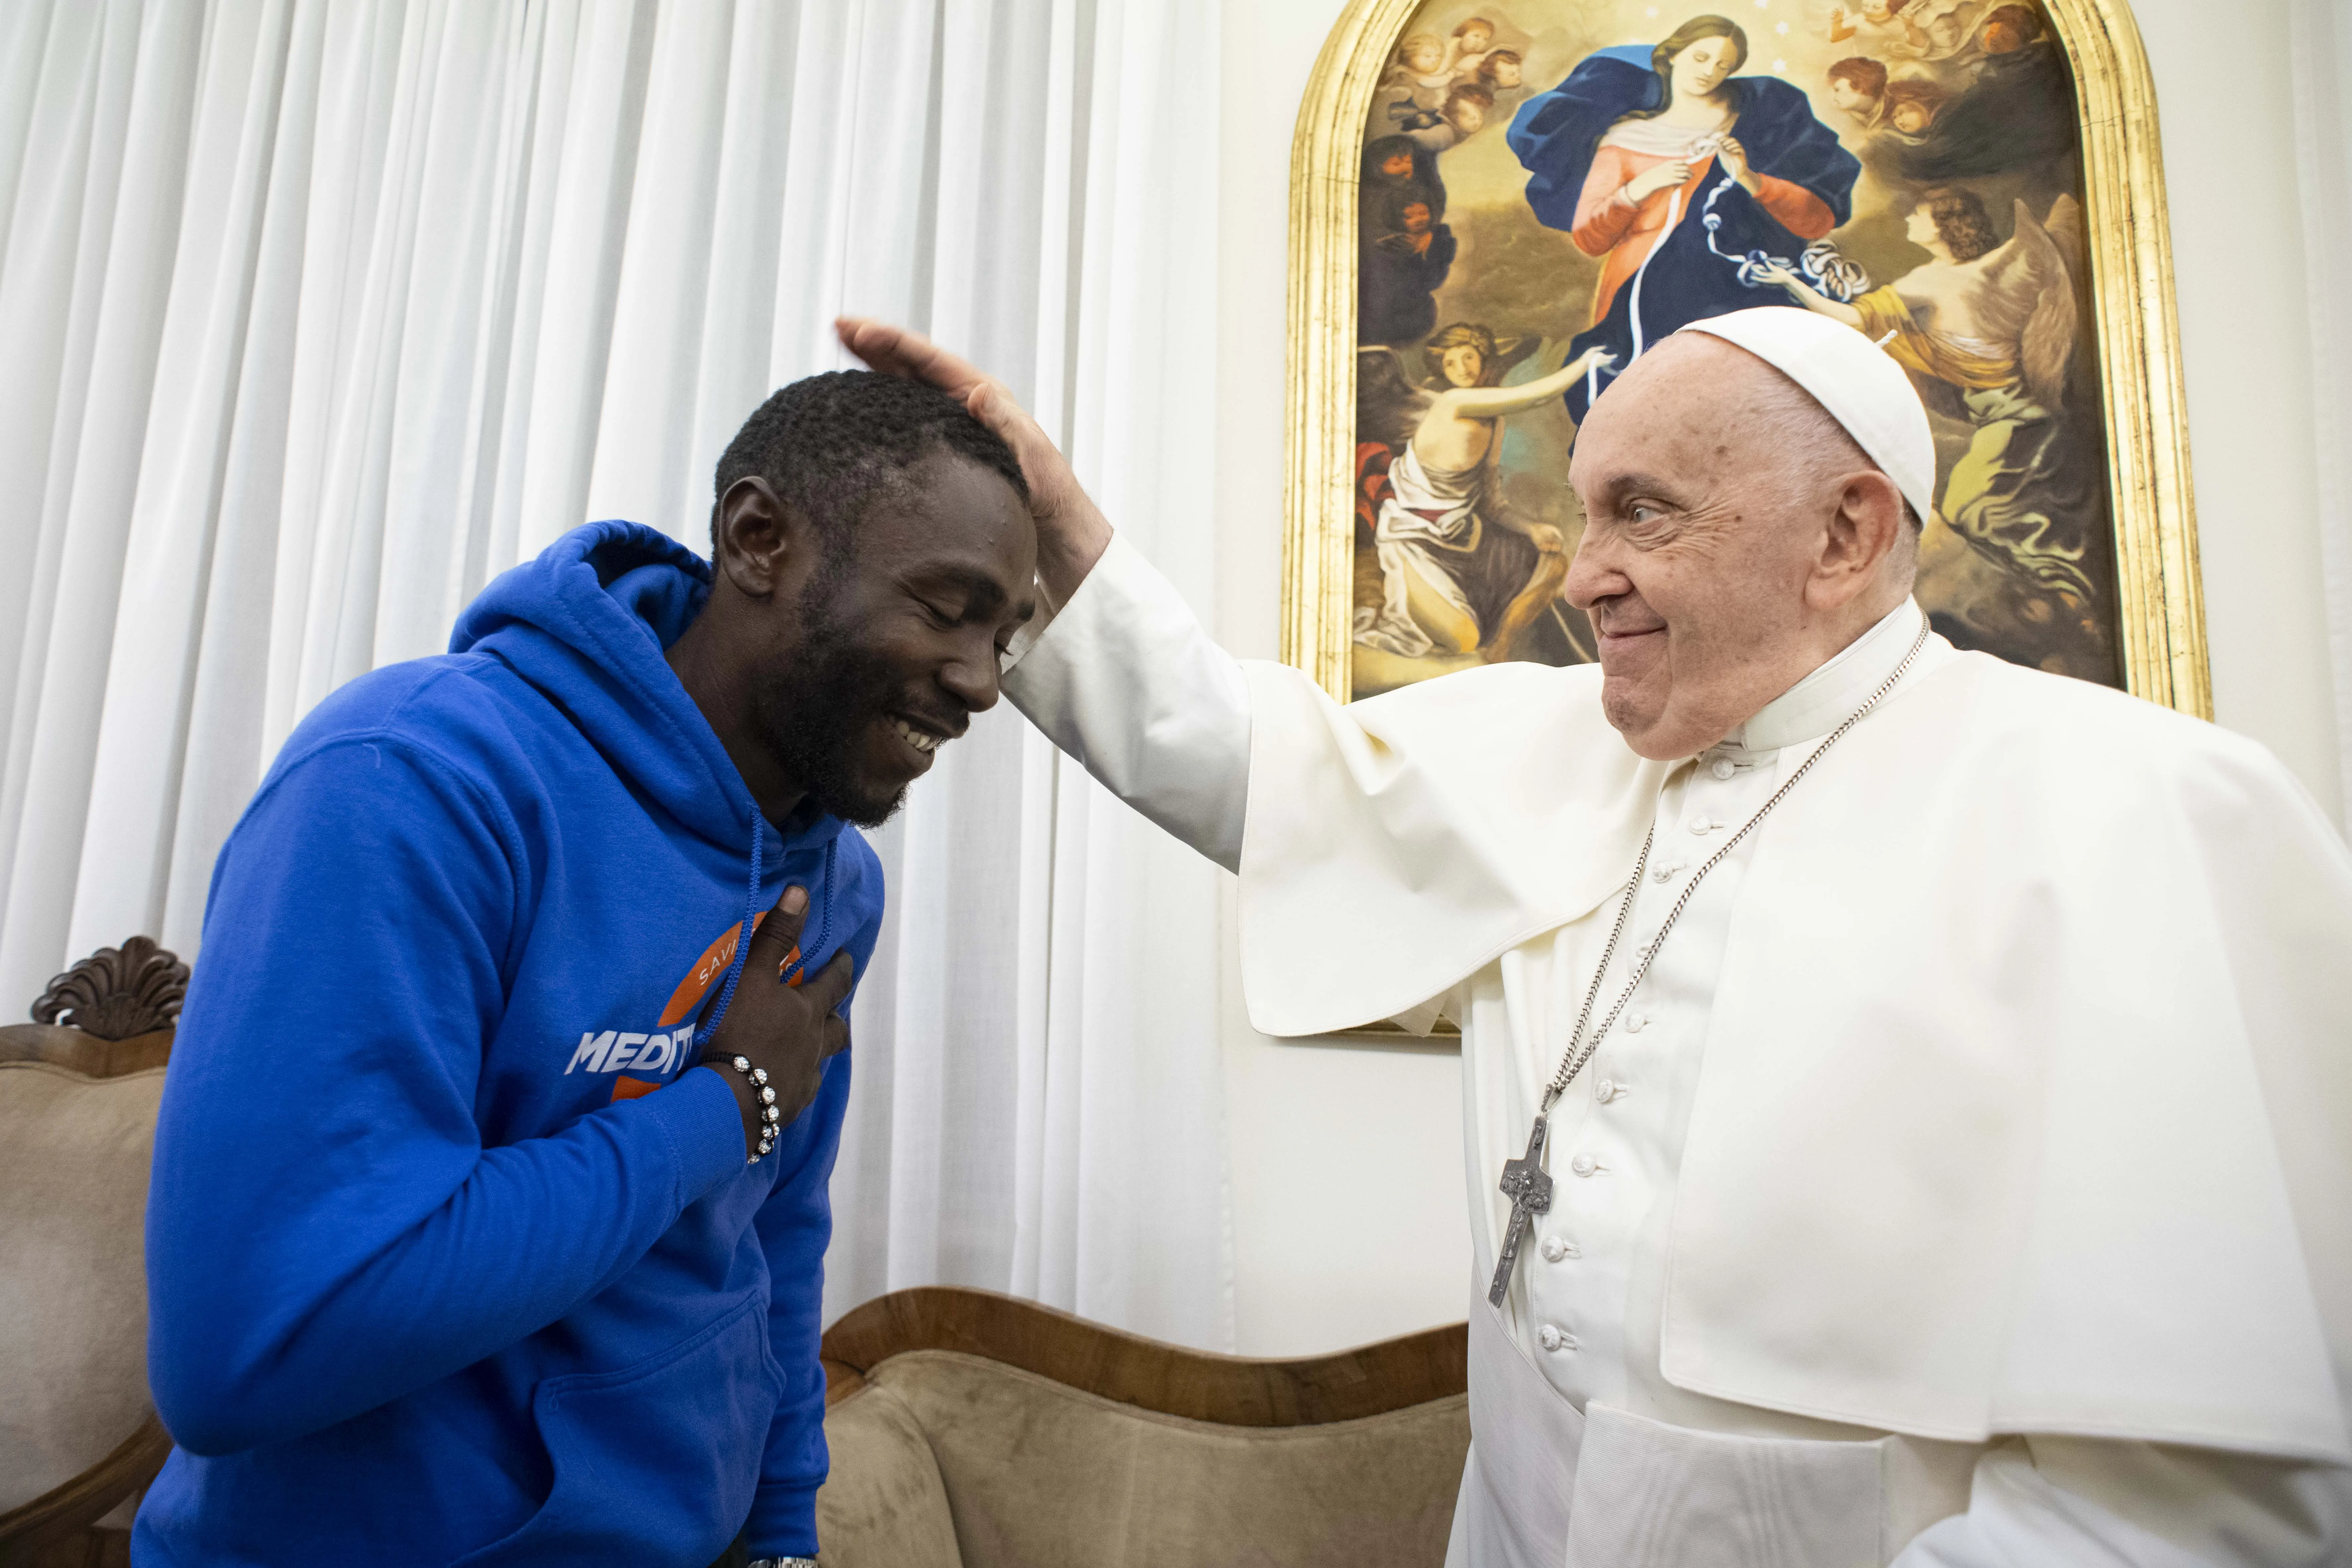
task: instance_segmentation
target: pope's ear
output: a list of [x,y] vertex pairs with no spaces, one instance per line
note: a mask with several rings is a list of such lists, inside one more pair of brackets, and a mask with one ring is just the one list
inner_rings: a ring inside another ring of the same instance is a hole
[[1908,525],[1900,491],[1889,476],[1874,468],[1847,474],[1837,480],[1812,586],[1825,608],[1844,603],[1876,581],[1889,559],[1900,552]]
[[751,475],[733,483],[718,501],[713,533],[715,572],[724,575],[737,590],[754,599],[769,597],[782,581],[796,534],[789,510],[764,479]]

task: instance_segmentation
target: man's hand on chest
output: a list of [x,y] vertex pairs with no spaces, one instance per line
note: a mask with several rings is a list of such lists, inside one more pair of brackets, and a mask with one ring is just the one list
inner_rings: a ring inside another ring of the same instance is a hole
[[[855,968],[848,952],[839,952],[822,972],[786,981],[786,971],[794,962],[809,900],[805,888],[788,886],[774,909],[754,933],[735,993],[706,1048],[704,1067],[719,1072],[735,1096],[743,1115],[747,1157],[757,1157],[767,1128],[789,1124],[814,1101],[821,1084],[824,1061],[848,1045],[848,1024],[837,1010],[849,994]],[[732,1069],[728,1064],[739,1057],[761,1072],[763,1079]]]

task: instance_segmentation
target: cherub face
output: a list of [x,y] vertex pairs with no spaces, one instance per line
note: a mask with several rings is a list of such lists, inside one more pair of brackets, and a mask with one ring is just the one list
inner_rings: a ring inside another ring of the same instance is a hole
[[1493,39],[1492,30],[1485,26],[1473,25],[1459,35],[1461,53],[1465,54],[1482,54],[1491,46]]
[[1732,40],[1726,36],[1701,39],[1688,46],[1672,58],[1670,66],[1674,93],[1678,98],[1710,98],[1732,71],[1736,50]]
[[1896,106],[1890,114],[1890,123],[1897,131],[1907,135],[1918,134],[1927,129],[1931,120],[1930,112],[1916,102],[1907,101]]
[[1488,74],[1489,79],[1497,89],[1517,89],[1522,83],[1521,65],[1517,60],[1499,59],[1492,62],[1492,68]]
[[1962,36],[1959,21],[1957,16],[1948,13],[1936,18],[1930,24],[1927,30],[1932,47],[1939,50],[1948,50],[1958,45]]
[[1483,353],[1475,344],[1463,343],[1444,350],[1442,360],[1443,374],[1452,385],[1459,387],[1478,386],[1483,376]]
[[1442,46],[1433,41],[1418,41],[1407,47],[1403,58],[1405,65],[1417,74],[1429,75],[1435,73],[1443,65],[1444,58]]
[[2015,27],[2005,20],[1990,23],[1983,31],[1981,41],[1984,51],[1989,54],[1999,55],[2013,52],[2022,47],[2023,39]]
[[1427,231],[1432,226],[1431,210],[1426,204],[1416,202],[1408,205],[1402,210],[1401,218],[1404,230],[1408,233],[1417,235]]
[[1895,9],[1888,0],[1866,0],[1861,10],[1864,17],[1874,24],[1884,24],[1891,20]]
[[1874,100],[1873,96],[1864,92],[1858,85],[1850,79],[1840,78],[1830,82],[1830,94],[1834,106],[1852,114],[1864,112]]
[[1928,206],[1924,203],[1914,209],[1906,220],[1905,237],[1924,248],[1941,240],[1940,230]]
[[1412,160],[1410,153],[1396,151],[1387,155],[1379,166],[1380,173],[1390,178],[1402,179],[1409,177],[1412,171]]
[[1476,102],[1466,100],[1457,100],[1447,107],[1445,112],[1447,120],[1461,138],[1466,139],[1484,128],[1484,110]]

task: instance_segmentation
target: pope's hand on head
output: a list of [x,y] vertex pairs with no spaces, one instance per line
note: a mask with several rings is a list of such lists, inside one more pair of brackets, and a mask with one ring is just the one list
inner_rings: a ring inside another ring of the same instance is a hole
[[[752,937],[736,988],[724,1016],[704,1048],[705,1064],[729,1082],[743,1116],[747,1156],[755,1152],[762,1125],[786,1126],[805,1110],[817,1096],[824,1060],[847,1047],[848,1025],[838,1010],[851,989],[855,963],[846,952],[837,953],[824,968],[797,986],[785,984],[785,970],[797,948],[809,902],[805,888],[789,886]],[[738,1055],[765,1072],[777,1116],[771,1123],[759,1084],[727,1064]]]
[[913,331],[870,319],[843,316],[835,323],[841,343],[875,371],[929,383],[961,401],[972,415],[1007,444],[1021,465],[1038,532],[1038,577],[1054,604],[1065,603],[1109,543],[1111,529],[1051,439],[999,380]]

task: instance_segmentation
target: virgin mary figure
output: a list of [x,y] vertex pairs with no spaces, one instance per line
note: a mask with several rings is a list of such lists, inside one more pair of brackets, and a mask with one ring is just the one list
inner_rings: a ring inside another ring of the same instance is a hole
[[[1727,17],[1693,16],[1651,50],[1629,45],[1586,56],[1562,83],[1523,104],[1508,132],[1508,144],[1529,172],[1526,198],[1543,225],[1568,231],[1580,250],[1602,260],[1588,330],[1572,340],[1568,358],[1601,348],[1622,368],[1655,341],[1693,321],[1755,305],[1786,301],[1780,290],[1742,278],[1741,262],[1753,251],[1766,258],[1789,258],[1848,220],[1860,163],[1816,117],[1802,89],[1775,77],[1734,77],[1748,58],[1746,33]],[[1597,374],[1566,392],[1569,411],[1580,423],[1601,379]]]

